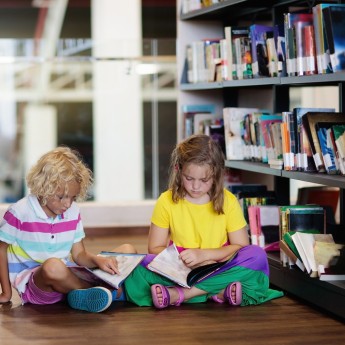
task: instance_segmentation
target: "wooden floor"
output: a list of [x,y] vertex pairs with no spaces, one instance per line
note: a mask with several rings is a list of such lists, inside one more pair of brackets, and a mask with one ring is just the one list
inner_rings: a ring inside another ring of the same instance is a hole
[[[205,304],[180,306],[158,311],[153,308],[137,307],[128,303],[114,304],[105,313],[93,314],[73,310],[63,303],[50,306],[21,305],[18,297],[15,293],[11,304],[0,305],[0,345],[43,344],[88,344],[92,345],[123,344],[189,344],[227,344],[274,345],[345,344],[345,323],[323,313],[288,296],[253,307],[232,307],[209,302]],[[85,242],[88,249],[96,254],[101,250],[109,250],[122,243],[129,242],[133,244],[142,252],[146,252],[146,236],[122,236],[113,236],[89,237]]]

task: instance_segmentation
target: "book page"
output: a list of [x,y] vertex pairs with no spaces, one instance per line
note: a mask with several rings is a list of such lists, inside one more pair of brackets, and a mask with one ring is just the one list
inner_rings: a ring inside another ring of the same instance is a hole
[[111,252],[102,252],[98,255],[103,256],[114,256],[116,259],[120,273],[120,275],[116,274],[112,275],[98,268],[91,270],[94,274],[111,285],[117,288],[119,287],[121,283],[134,269],[144,258],[146,254],[126,254]]
[[76,275],[81,279],[85,280],[94,285],[98,285],[105,282],[112,287],[118,289],[121,284],[127,277],[144,258],[146,254],[127,254],[111,252],[102,252],[98,255],[107,256],[114,256],[118,263],[118,267],[120,271],[120,275],[116,274],[111,274],[104,271],[98,268],[89,268],[77,265],[69,267],[73,272]]
[[189,287],[187,283],[187,276],[191,269],[187,267],[179,257],[179,254],[175,246],[171,245],[165,249],[154,258],[151,263],[149,263],[147,267],[151,270],[167,278],[184,287]]

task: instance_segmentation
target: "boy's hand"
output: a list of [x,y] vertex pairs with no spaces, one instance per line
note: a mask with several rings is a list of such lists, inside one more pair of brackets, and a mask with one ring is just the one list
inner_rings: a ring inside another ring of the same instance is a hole
[[111,274],[120,274],[120,272],[118,268],[118,264],[115,257],[109,257],[97,256],[96,262],[98,267],[104,271]]

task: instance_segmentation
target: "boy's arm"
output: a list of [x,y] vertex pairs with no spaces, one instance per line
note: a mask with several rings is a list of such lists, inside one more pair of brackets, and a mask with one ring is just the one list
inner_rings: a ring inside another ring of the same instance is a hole
[[97,267],[108,273],[113,274],[117,273],[118,274],[120,273],[117,266],[117,262],[115,257],[104,257],[95,255],[92,253],[88,252],[85,248],[83,241],[79,241],[81,242],[74,243],[72,247],[71,255],[74,262],[81,266],[92,267]]
[[0,241],[0,263],[1,261],[0,270],[0,285],[1,289],[0,294],[0,303],[5,303],[10,301],[12,297],[12,289],[11,284],[9,278],[8,264],[7,251],[8,244],[4,242]]

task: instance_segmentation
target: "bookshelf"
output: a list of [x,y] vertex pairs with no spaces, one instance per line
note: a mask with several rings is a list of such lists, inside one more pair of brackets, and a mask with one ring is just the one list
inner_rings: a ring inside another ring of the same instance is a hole
[[[232,0],[223,1],[206,8],[199,9],[188,13],[181,13],[182,0],[177,0],[177,58],[178,76],[180,83],[178,94],[178,109],[187,104],[204,104],[211,103],[215,104],[217,111],[221,112],[224,107],[255,107],[263,109],[269,109],[274,112],[281,112],[290,109],[289,88],[307,86],[336,86],[339,94],[339,112],[345,112],[345,73],[291,77],[278,77],[189,84],[187,80],[185,64],[186,46],[194,40],[199,40],[207,38],[224,37],[224,27],[230,25],[241,25],[246,22],[248,26],[255,22],[272,22],[277,23],[282,19],[283,13],[288,12],[290,6],[305,8],[310,2],[282,0],[278,1]],[[293,295],[329,313],[339,317],[345,319],[345,281],[325,282],[315,278],[311,278],[300,270],[283,267],[278,256],[269,254],[270,274],[270,280],[273,285],[289,294]],[[344,219],[345,195],[345,177],[339,175],[335,176],[322,173],[310,173],[279,170],[270,168],[267,164],[244,161],[232,161],[226,160],[225,165],[230,168],[242,170],[245,174],[255,175],[259,179],[270,178],[278,196],[278,205],[290,204],[290,180],[297,180],[340,188],[340,224],[330,231],[336,231],[341,240],[345,239]],[[182,139],[182,114],[178,112],[178,139]],[[332,3],[341,3],[345,1],[314,1],[313,5],[323,2]]]

